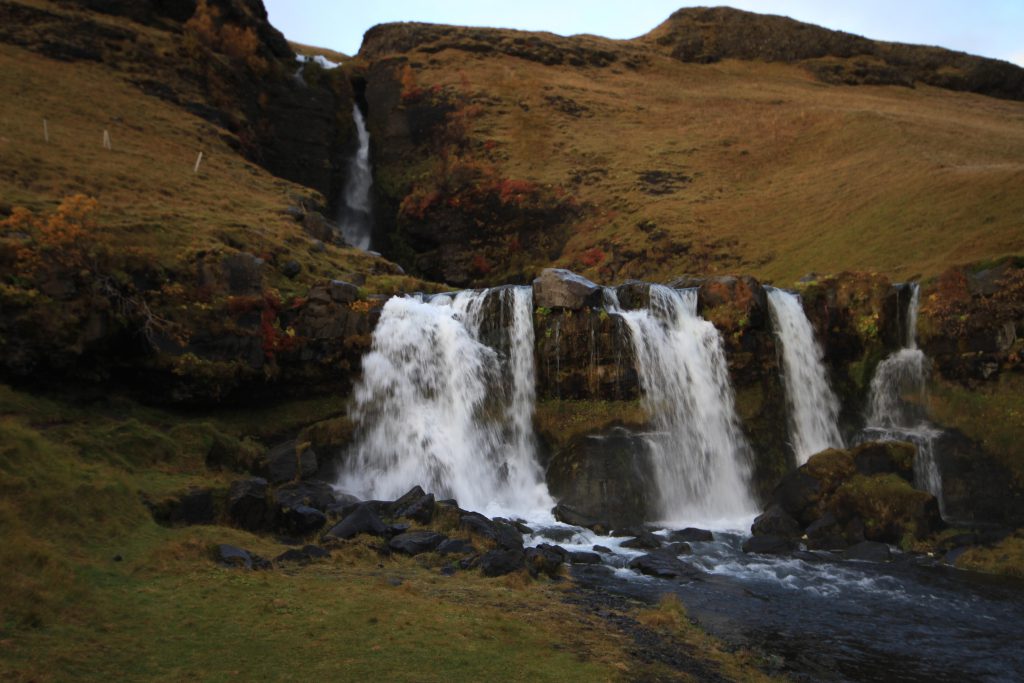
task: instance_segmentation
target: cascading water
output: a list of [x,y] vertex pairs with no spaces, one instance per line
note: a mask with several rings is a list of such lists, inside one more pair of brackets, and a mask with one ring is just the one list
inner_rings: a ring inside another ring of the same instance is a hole
[[945,512],[942,491],[942,478],[934,455],[934,441],[942,433],[928,423],[924,416],[924,407],[927,397],[928,359],[915,343],[920,291],[917,283],[908,284],[911,292],[903,333],[905,346],[879,363],[871,383],[865,433],[867,437],[884,440],[905,440],[916,444],[918,453],[915,462],[915,486],[933,494],[939,502],[940,511]]
[[649,437],[648,446],[658,488],[659,511],[666,520],[722,520],[752,514],[754,507],[748,490],[749,448],[740,430],[720,335],[712,324],[696,315],[696,290],[676,290],[653,284],[650,289],[650,307],[644,310],[620,310],[614,297],[606,296],[605,303],[624,320],[630,332],[645,406],[657,431]]
[[843,447],[843,441],[838,428],[839,401],[829,386],[821,348],[815,339],[813,330],[797,295],[778,289],[768,288],[768,300],[775,333],[781,344],[783,373],[783,382],[787,396],[790,436],[798,465],[805,463],[811,455],[831,447]]
[[[531,418],[534,402],[532,291],[527,286],[438,296],[425,300],[399,296],[388,301],[374,333],[371,351],[363,360],[363,379],[355,390],[351,414],[357,426],[357,437],[346,458],[338,487],[362,497],[395,498],[417,484],[441,497],[455,497],[461,506],[494,514],[546,515],[553,504],[536,461]],[[510,311],[510,324],[503,327],[505,355],[479,341],[487,297],[497,296],[502,311]]]
[[344,204],[341,208],[339,219],[344,239],[351,245],[363,250],[369,249],[371,244],[372,222],[372,205],[371,201],[372,175],[369,156],[370,139],[363,114],[357,104],[353,104],[353,119],[357,130],[358,148],[349,163],[349,172],[344,191]]

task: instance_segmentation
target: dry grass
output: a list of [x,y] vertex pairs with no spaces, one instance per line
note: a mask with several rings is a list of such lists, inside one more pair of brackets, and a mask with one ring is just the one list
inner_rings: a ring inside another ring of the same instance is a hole
[[[1020,219],[1024,209],[1024,104],[920,86],[919,88],[826,86],[795,66],[729,60],[713,65],[683,64],[651,52],[648,65],[639,69],[552,67],[503,55],[467,58],[465,51],[445,50],[425,59],[413,52],[417,85],[428,88],[438,83],[461,91],[486,104],[472,134],[480,143],[490,140],[503,175],[565,187],[595,210],[577,226],[559,262],[605,281],[633,277],[664,278],[684,272],[744,272],[788,284],[809,271],[832,272],[848,269],[885,272],[895,279],[936,274],[949,265],[1024,251]],[[691,179],[662,195],[645,194],[639,174],[655,170],[682,174]],[[586,251],[596,246],[610,255],[603,263],[587,266]],[[566,113],[555,97],[571,99],[582,113]],[[625,50],[624,44],[604,41],[606,49]]]

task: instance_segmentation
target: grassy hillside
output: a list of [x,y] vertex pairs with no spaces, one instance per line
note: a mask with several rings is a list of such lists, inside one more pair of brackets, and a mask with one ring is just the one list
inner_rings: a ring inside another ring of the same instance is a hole
[[[493,165],[500,177],[525,180],[569,194],[586,210],[570,227],[568,240],[555,262],[607,282],[633,277],[666,278],[682,272],[744,272],[788,283],[811,271],[875,270],[897,279],[938,273],[950,265],[1024,251],[1020,219],[1024,206],[1024,103],[938,88],[918,83],[916,87],[826,84],[801,64],[725,58],[710,64],[680,62],[651,39],[621,42],[588,36],[566,39],[543,34],[391,24],[371,32],[359,57],[382,71],[389,64],[403,88],[438,92],[470,115],[447,118],[448,137],[456,125],[466,129],[462,155],[473,162]],[[430,177],[409,175],[405,189],[430,184]],[[486,257],[498,265],[510,258],[496,249]],[[394,117],[378,124],[382,134]],[[500,266],[488,276],[500,280]]]

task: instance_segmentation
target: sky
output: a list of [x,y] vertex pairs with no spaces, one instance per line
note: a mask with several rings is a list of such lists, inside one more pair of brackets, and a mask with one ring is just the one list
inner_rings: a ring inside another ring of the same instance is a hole
[[[564,35],[587,33],[613,38],[632,38],[650,31],[680,7],[717,4],[709,0],[693,3],[682,0],[504,0],[498,2],[475,0],[264,0],[272,23],[291,41],[328,48],[351,55],[357,53],[364,32],[375,24],[398,21],[415,21],[472,26],[485,26],[549,32]],[[1024,0],[730,0],[729,6],[761,13],[785,15],[794,19],[879,40],[934,45],[1014,62],[1024,67]]]

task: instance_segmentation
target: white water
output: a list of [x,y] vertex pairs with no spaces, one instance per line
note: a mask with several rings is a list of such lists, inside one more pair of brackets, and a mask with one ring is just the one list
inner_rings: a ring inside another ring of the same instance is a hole
[[[428,301],[405,297],[392,298],[385,306],[373,336],[371,352],[363,359],[363,379],[355,390],[351,414],[357,426],[356,441],[347,454],[338,487],[362,498],[395,499],[416,484],[440,497],[454,497],[462,507],[489,514],[516,514],[530,518],[550,518],[551,500],[535,457],[532,426],[534,383],[532,292],[527,286],[435,297]],[[506,356],[478,341],[483,308],[487,296],[500,296],[503,309],[511,311]]]
[[941,475],[934,453],[934,440],[942,434],[923,418],[923,408],[927,400],[927,383],[930,365],[926,356],[916,345],[916,332],[920,293],[918,284],[912,282],[904,333],[904,347],[890,355],[878,365],[871,383],[865,433],[872,438],[883,440],[901,440],[913,442],[918,447],[914,465],[915,486],[935,495],[941,511],[945,515]]
[[349,244],[365,251],[370,248],[372,227],[371,202],[372,175],[369,157],[369,149],[370,139],[363,115],[358,105],[353,104],[353,119],[356,126],[358,139],[358,148],[349,163],[349,172],[344,191],[344,206],[341,211],[340,222],[344,238]]
[[774,330],[782,349],[783,382],[787,397],[789,429],[797,465],[804,464],[811,455],[831,447],[844,446],[838,427],[839,402],[829,386],[821,348],[815,339],[813,330],[796,295],[779,289],[769,288],[767,292]]
[[[694,522],[737,518],[749,514],[754,508],[748,488],[749,448],[740,430],[720,335],[713,325],[696,314],[696,290],[679,291],[662,286],[651,285],[649,309],[628,311],[616,310],[628,326],[636,360],[645,407],[657,431],[648,441],[658,489],[658,508],[664,520]],[[615,303],[614,297],[607,296],[606,305]]]

